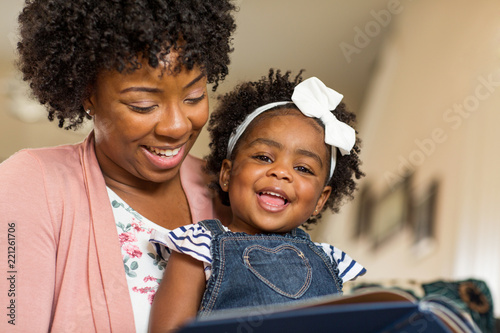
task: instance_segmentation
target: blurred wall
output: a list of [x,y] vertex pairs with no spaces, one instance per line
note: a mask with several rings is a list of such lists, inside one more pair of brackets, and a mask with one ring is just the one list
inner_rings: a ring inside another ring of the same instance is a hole
[[[356,235],[359,213],[365,207],[359,197],[345,206],[341,214],[325,218],[313,233],[316,239],[337,245],[367,267],[368,273],[362,280],[373,281],[385,279],[415,279],[425,281],[442,278],[453,279],[474,277],[485,280],[494,294],[498,315],[500,306],[500,219],[499,200],[500,176],[498,172],[499,156],[500,92],[500,3],[494,0],[466,1],[405,1],[405,8],[394,17],[391,32],[386,39],[362,109],[358,129],[363,142],[361,158],[366,175],[359,187],[371,191],[375,199],[372,217],[377,216],[385,194],[396,188],[399,181],[409,174],[411,178],[409,192],[413,210],[400,228],[374,247],[374,222]],[[415,215],[420,210],[419,205],[433,181],[437,181],[438,186],[433,237],[415,243]]]
[[0,105],[3,109],[0,113],[0,122],[1,126],[0,135],[0,161],[4,160],[17,151],[24,148],[33,148],[51,146],[67,143],[74,143],[82,140],[91,128],[86,126],[77,131],[69,131],[57,128],[57,122],[49,122],[47,119],[47,113],[44,108],[34,101],[25,97],[28,95],[25,83],[20,78],[12,60],[0,61]]

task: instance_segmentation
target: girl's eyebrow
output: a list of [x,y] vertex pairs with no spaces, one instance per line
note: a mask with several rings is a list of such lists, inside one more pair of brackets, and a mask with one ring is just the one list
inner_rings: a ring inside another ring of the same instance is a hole
[[[250,147],[259,144],[264,144],[270,146],[275,147],[279,149],[283,149],[283,145],[280,143],[273,140],[268,139],[264,138],[258,138],[248,144]],[[323,166],[323,162],[320,156],[314,152],[306,149],[300,149],[300,148],[295,151],[297,154],[306,156],[314,159],[319,163],[322,168]]]
[[319,155],[309,150],[302,149],[298,149],[295,151],[299,154],[304,155],[308,157],[310,157],[314,159],[319,163],[322,168],[323,166],[323,162]]
[[262,144],[274,147],[281,149],[283,148],[283,145],[280,143],[273,140],[268,139],[264,138],[258,138],[249,143],[250,148],[251,147],[258,144]]
[[[163,93],[163,90],[156,88],[137,86],[133,87],[130,87],[120,91],[121,94],[133,91],[136,92],[158,93]],[[183,90],[187,89],[192,86],[199,81],[204,77],[205,77],[205,74],[201,73],[201,74],[188,83],[183,87]]]

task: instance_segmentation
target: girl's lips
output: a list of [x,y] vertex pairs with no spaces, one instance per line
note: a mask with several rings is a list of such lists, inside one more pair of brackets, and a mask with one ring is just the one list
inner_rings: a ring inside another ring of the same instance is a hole
[[285,209],[289,205],[289,201],[286,196],[280,193],[273,191],[262,191],[257,194],[258,201],[260,206],[267,211],[272,212],[279,212]]
[[142,150],[149,161],[156,167],[160,169],[169,169],[174,167],[181,163],[183,159],[184,151],[184,145],[174,149],[162,149],[154,147],[148,146],[141,146]]

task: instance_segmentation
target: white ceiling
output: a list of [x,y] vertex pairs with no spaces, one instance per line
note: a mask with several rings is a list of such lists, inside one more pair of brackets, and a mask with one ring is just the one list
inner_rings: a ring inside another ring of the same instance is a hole
[[[229,76],[218,91],[222,92],[230,88],[240,80],[257,79],[266,74],[270,67],[296,72],[300,69],[306,69],[304,77],[317,76],[329,86],[343,94],[350,109],[356,112],[359,108],[365,88],[381,42],[388,28],[377,22],[374,13],[384,9],[389,4],[386,0],[238,0],[236,2],[240,9],[236,15],[237,31],[234,37],[234,50]],[[25,0],[0,0],[0,60],[9,61],[14,59],[15,52],[17,16]],[[380,29],[364,40],[365,46],[358,48],[359,53],[351,53],[348,60],[341,49],[341,45],[356,46],[354,38],[359,38],[359,29],[363,30],[369,27]]]

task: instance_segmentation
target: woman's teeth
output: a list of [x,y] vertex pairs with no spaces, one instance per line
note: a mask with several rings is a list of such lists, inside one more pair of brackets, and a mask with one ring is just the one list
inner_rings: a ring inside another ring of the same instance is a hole
[[147,147],[148,150],[153,153],[157,155],[161,155],[163,156],[170,157],[174,156],[178,154],[181,148],[177,148],[172,150],[166,149],[160,149],[153,147]]

